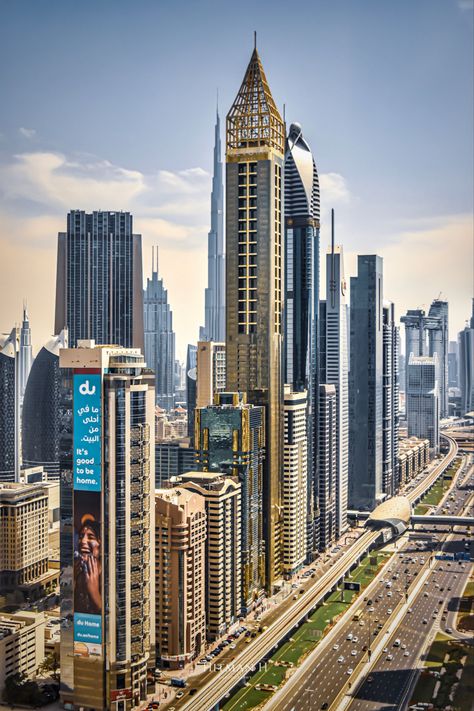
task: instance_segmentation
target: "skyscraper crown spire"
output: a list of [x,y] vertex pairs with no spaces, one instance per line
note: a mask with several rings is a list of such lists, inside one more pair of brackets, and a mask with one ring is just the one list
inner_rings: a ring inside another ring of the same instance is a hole
[[285,134],[284,123],[272,97],[258,52],[255,46],[240,89],[227,116],[227,150],[258,147],[269,147],[275,149],[283,154],[285,149]]

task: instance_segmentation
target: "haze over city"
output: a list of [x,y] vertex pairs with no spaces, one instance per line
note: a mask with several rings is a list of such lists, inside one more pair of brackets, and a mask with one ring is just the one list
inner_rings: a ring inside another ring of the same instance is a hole
[[469,316],[473,282],[473,6],[469,0],[401,2],[302,2],[290,10],[286,3],[239,3],[238,14],[231,3],[141,2],[25,2],[10,4],[0,27],[3,109],[0,124],[0,246],[3,268],[0,290],[0,321],[4,332],[21,319],[22,300],[28,301],[35,352],[53,331],[57,231],[65,231],[68,210],[130,210],[134,216],[134,231],[143,234],[144,278],[151,272],[151,245],[159,245],[159,270],[169,294],[177,340],[177,354],[183,361],[187,342],[194,342],[203,319],[216,95],[223,124],[252,47],[254,30],[275,100],[280,107],[286,104],[286,120],[300,122],[313,150],[321,180],[321,254],[330,242],[328,210],[336,209],[336,241],[345,244],[347,277],[356,273],[356,253],[378,253],[384,258],[384,293],[395,302],[397,318],[409,308],[428,306],[440,294],[450,302],[450,338],[455,338]]

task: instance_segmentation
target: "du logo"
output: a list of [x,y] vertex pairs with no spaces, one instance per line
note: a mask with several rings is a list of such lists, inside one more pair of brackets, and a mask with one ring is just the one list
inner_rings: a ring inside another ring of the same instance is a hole
[[95,385],[91,386],[89,380],[85,380],[85,382],[81,383],[79,386],[79,391],[81,395],[93,395],[96,391],[96,387]]

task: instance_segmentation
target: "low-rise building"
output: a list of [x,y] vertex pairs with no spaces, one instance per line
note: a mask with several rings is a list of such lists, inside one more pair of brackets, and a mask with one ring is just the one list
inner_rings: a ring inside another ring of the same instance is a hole
[[17,673],[25,674],[29,678],[33,678],[45,656],[45,618],[43,613],[25,612],[12,614],[0,613],[0,695],[3,690],[6,678]]

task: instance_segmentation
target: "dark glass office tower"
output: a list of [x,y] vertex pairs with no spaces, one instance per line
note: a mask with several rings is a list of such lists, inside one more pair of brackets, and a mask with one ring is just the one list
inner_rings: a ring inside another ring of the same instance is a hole
[[375,255],[358,255],[358,275],[350,279],[350,368],[349,409],[350,445],[349,468],[349,507],[361,510],[372,510],[383,496],[382,475],[383,443],[383,260]]
[[164,286],[163,279],[159,279],[158,270],[158,246],[156,252],[156,266],[153,251],[152,262],[152,277],[147,279],[146,289],[144,291],[144,320],[145,342],[145,357],[147,366],[155,372],[155,389],[156,401],[158,405],[168,411],[175,407],[175,398],[174,368],[175,364],[175,334],[173,330],[173,316],[168,300],[168,293]]
[[223,213],[223,200],[224,196],[223,181],[223,166],[221,156],[220,117],[217,110],[216,118],[212,189],[211,196],[211,228],[208,234],[208,286],[205,291],[205,325],[200,330],[200,340],[207,341],[223,342],[225,338],[225,263]]
[[227,117],[226,148],[226,374],[227,391],[246,392],[249,403],[265,407],[266,455],[263,482],[263,521],[266,546],[266,586],[271,591],[275,580],[281,577],[281,489],[283,442],[282,314],[283,298],[283,169],[285,145],[285,126],[271,94],[257,50],[254,49],[241,86]]
[[318,405],[318,348],[319,272],[320,191],[316,165],[310,148],[302,133],[302,128],[297,122],[290,125],[286,146],[284,170],[285,224],[285,309],[284,374],[285,382],[291,386],[293,392],[307,391],[307,440],[308,444],[307,461],[307,504],[308,508],[307,529],[307,553],[310,560],[317,552],[315,517],[318,511],[317,450],[316,414]]
[[97,344],[113,344],[144,349],[142,258],[141,235],[133,235],[133,216],[127,212],[94,212],[90,214],[79,210],[73,210],[67,216],[67,232],[58,234],[55,333],[59,333],[67,326],[69,331],[69,345],[75,347],[79,339],[94,339]]
[[32,366],[25,393],[22,414],[22,450],[23,466],[28,467],[42,465],[50,478],[59,478],[59,444],[61,424],[60,419],[61,397],[61,376],[59,366],[59,350],[67,347],[67,331],[63,331],[56,337],[50,340],[40,351],[36,357]]
[[188,343],[186,362],[186,395],[188,426],[188,437],[190,437],[192,442],[194,441],[194,412],[196,407],[197,393],[197,346]]
[[20,365],[19,354],[20,332],[16,326],[9,334],[0,334],[0,481],[14,482],[19,480],[19,448],[20,414]]

